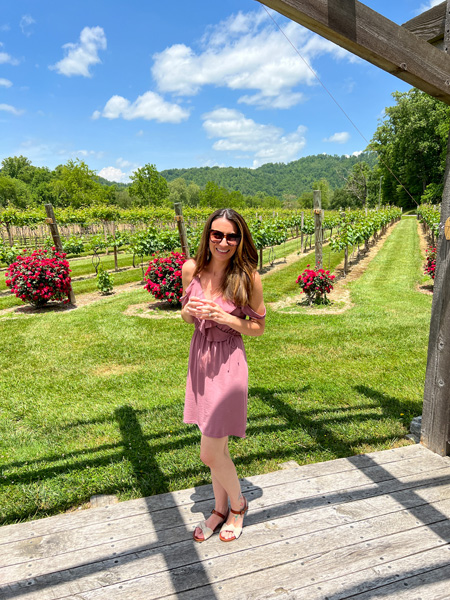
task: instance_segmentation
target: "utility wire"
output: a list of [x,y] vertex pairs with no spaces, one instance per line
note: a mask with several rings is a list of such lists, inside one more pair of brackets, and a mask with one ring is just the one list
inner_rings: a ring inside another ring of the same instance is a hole
[[[364,141],[369,145],[369,142],[354,122],[321,80],[318,75],[308,62],[302,55],[298,49],[281,27],[272,16],[265,5],[261,4],[269,17],[297,54],[314,76],[325,91],[345,116]],[[408,190],[398,178],[388,165],[375,149],[379,159],[386,168],[417,206],[419,206],[419,204]]]

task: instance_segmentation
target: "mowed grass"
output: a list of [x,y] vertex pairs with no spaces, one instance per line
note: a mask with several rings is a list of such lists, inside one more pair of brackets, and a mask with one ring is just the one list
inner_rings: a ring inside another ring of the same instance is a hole
[[[93,494],[117,494],[121,500],[185,488],[209,482],[208,470],[199,460],[199,433],[196,427],[182,424],[182,412],[191,327],[178,319],[146,319],[123,314],[128,305],[148,302],[148,293],[139,289],[74,311],[1,321],[0,325],[2,340],[0,394],[1,523],[9,523],[58,513],[86,503]],[[263,337],[245,339],[250,372],[249,408],[247,438],[231,440],[231,449],[240,477],[277,470],[280,462],[291,460],[304,464],[403,445],[411,418],[421,413],[431,299],[415,290],[416,283],[422,280],[422,263],[415,219],[401,221],[362,277],[350,285],[354,307],[345,313],[312,315],[300,308],[297,315],[268,310],[266,331]],[[273,293],[271,279],[280,276],[276,273],[263,279],[269,295]]]

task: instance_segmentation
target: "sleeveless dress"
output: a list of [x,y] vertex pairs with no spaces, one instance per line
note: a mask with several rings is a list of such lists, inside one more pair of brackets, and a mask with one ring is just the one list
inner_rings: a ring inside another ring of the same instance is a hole
[[[210,320],[194,319],[195,328],[190,347],[184,414],[184,423],[196,424],[205,436],[216,438],[227,436],[245,437],[247,419],[248,369],[244,346],[241,334],[233,329]],[[240,318],[264,319],[265,315],[259,315],[248,306],[239,307],[220,296],[213,300],[227,312]],[[181,300],[183,307],[191,296],[205,298],[199,277],[194,277]]]

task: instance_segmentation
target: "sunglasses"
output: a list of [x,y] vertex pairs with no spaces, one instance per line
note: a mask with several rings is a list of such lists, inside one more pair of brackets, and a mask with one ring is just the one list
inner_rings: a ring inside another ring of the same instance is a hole
[[226,234],[222,232],[217,230],[211,229],[210,232],[210,241],[215,244],[219,244],[225,238],[228,245],[231,246],[237,246],[239,243],[241,238],[240,234],[236,233],[232,233]]

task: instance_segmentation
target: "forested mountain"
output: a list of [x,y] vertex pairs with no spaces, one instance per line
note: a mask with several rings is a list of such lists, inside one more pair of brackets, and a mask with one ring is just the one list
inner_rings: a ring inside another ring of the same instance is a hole
[[161,175],[166,178],[168,182],[180,177],[203,188],[210,181],[231,191],[238,190],[244,195],[254,195],[259,192],[263,192],[270,196],[281,198],[292,196],[299,197],[304,191],[310,191],[313,183],[321,179],[326,179],[332,189],[342,188],[349,172],[356,163],[366,161],[372,168],[377,162],[376,153],[370,152],[357,156],[334,156],[323,154],[308,156],[286,164],[282,163],[268,163],[256,169],[227,167],[205,167],[185,169],[172,169],[161,171]]

